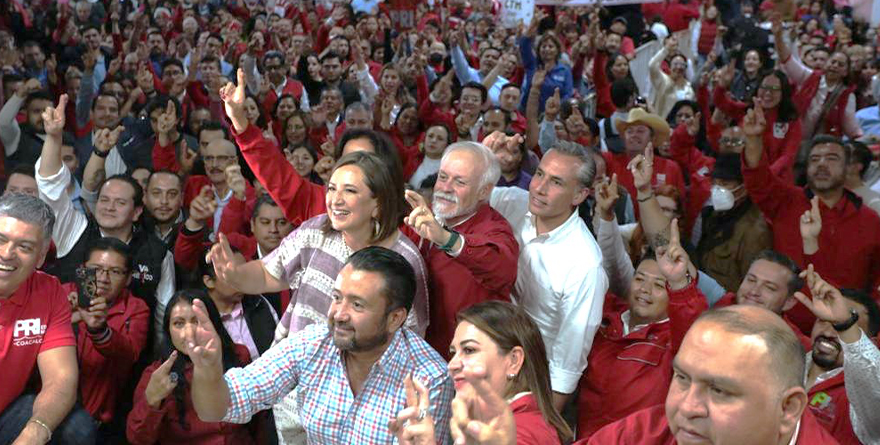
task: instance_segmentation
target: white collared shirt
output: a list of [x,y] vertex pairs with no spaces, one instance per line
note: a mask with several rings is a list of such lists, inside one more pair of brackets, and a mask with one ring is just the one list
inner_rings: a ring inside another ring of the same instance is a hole
[[594,335],[600,326],[605,293],[608,288],[608,280],[602,265],[602,255],[597,243],[576,211],[560,226],[545,234],[538,235],[534,217],[528,210],[529,192],[515,187],[495,187],[489,203],[506,218],[511,225],[520,247],[515,289],[512,297],[533,319],[541,331],[547,349],[552,389],[557,393],[572,394],[586,366]]

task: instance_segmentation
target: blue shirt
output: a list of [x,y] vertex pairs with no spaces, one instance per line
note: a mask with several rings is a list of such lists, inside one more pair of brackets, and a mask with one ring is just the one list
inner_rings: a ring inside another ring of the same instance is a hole
[[[544,81],[541,87],[539,110],[543,111],[546,100],[553,95],[556,88],[559,88],[561,100],[569,99],[573,94],[574,89],[571,69],[567,65],[557,62],[555,66],[549,68]],[[521,107],[525,110],[531,85],[532,78],[538,67],[538,62],[533,49],[533,39],[529,37],[522,37],[520,40],[520,49],[525,71],[525,78],[522,93]]]
[[880,135],[880,107],[876,106],[867,107],[857,111],[855,115],[862,130],[865,135]]
[[428,388],[430,396],[430,411],[434,421],[438,443],[450,443],[449,426],[454,389],[444,361],[438,353],[414,332],[404,327],[398,330],[383,355],[373,366],[359,394],[353,395],[340,350],[336,347],[326,324],[313,324],[283,340],[245,368],[233,368],[226,372],[225,377],[230,393],[230,404],[223,422],[246,423],[258,411],[269,409],[296,387],[301,419],[310,443],[331,444],[388,444],[397,442],[387,425],[406,405],[404,380],[410,372]]

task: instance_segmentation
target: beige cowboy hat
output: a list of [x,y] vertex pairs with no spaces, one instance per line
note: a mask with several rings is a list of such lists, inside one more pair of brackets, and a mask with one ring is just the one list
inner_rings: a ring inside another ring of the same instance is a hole
[[643,108],[632,108],[629,113],[626,120],[618,119],[615,122],[619,134],[623,135],[627,128],[634,125],[643,125],[647,126],[653,130],[653,145],[657,147],[669,140],[671,131],[667,122],[659,116],[655,114],[646,112]]

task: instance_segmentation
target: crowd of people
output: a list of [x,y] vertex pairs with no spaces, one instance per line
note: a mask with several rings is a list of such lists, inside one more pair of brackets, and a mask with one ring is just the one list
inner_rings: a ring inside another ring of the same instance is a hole
[[25,444],[617,444],[880,444],[880,89],[880,25],[872,19],[871,3],[858,0],[683,0],[609,5],[581,2],[537,6],[525,23],[495,0],[0,0],[0,142],[2,146],[0,223],[0,443]]

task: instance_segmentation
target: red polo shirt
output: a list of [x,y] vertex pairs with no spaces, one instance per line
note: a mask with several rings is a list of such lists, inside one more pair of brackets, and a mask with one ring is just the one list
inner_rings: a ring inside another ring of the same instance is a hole
[[10,298],[0,301],[0,369],[15,371],[3,373],[3,383],[0,387],[0,413],[22,393],[36,365],[37,357],[42,352],[65,346],[75,346],[70,320],[70,306],[66,294],[57,278],[36,270],[15,292]]
[[808,390],[809,409],[821,425],[825,427],[842,445],[857,445],[861,443],[854,432],[850,416],[850,405],[846,391],[843,370],[833,377],[815,385]]

